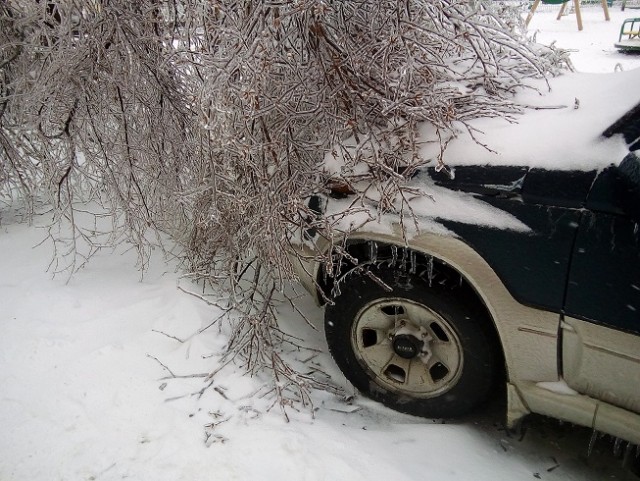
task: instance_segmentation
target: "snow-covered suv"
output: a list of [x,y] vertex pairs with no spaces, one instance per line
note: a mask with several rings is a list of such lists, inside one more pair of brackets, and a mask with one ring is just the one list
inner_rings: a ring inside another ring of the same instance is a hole
[[[421,416],[451,418],[467,413],[488,397],[500,383],[506,383],[508,399],[508,423],[511,427],[531,411],[582,425],[640,445],[640,158],[632,151],[640,147],[640,104],[604,132],[605,137],[625,137],[628,155],[605,168],[557,170],[537,167],[470,165],[456,167],[455,178],[431,168],[419,175],[436,186],[482,202],[520,222],[525,228],[502,228],[457,220],[448,216],[438,219],[442,231],[427,230],[404,239],[396,225],[387,231],[365,227],[351,234],[345,244],[349,255],[340,257],[342,272],[348,272],[337,286],[320,264],[310,261],[299,269],[304,284],[321,305],[329,297],[332,301],[325,306],[325,330],[330,352],[347,379],[364,394],[396,410]],[[324,210],[332,208],[330,195],[325,202],[315,202]],[[348,265],[351,258],[358,260],[358,266]]]

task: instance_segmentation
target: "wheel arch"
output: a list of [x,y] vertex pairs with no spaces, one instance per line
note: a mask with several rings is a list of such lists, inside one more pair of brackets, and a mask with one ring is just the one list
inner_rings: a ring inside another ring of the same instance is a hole
[[[521,305],[513,298],[495,272],[482,256],[459,238],[427,233],[410,238],[405,245],[399,243],[400,236],[370,232],[358,232],[341,245],[348,255],[338,253],[333,256],[334,268],[338,268],[338,278],[348,274],[340,264],[349,256],[357,257],[359,266],[372,262],[369,244],[376,243],[379,256],[381,249],[397,249],[396,263],[406,262],[409,269],[412,255],[425,262],[435,262],[454,279],[461,283],[470,302],[474,302],[485,312],[503,357],[507,379],[516,384],[520,381],[553,381],[558,379],[557,352],[557,342],[559,318],[557,314]],[[326,276],[321,266],[316,265],[316,284],[330,297],[334,284],[330,276]],[[382,257],[389,256],[383,252]],[[352,265],[352,269],[359,268]]]

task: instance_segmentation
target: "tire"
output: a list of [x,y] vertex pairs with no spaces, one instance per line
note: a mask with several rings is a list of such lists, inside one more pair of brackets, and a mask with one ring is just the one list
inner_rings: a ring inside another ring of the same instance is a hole
[[408,274],[388,267],[370,271],[393,289],[389,292],[365,273],[352,275],[340,285],[341,292],[325,310],[325,332],[329,349],[335,361],[347,379],[362,393],[394,410],[422,417],[437,418],[456,418],[470,412],[485,400],[493,388],[496,379],[501,372],[499,351],[491,323],[483,309],[477,302],[470,302],[462,287],[451,288],[435,282],[431,283],[415,274]]

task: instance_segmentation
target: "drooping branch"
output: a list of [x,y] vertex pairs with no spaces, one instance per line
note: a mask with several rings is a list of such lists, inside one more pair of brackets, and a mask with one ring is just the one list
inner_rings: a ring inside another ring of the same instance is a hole
[[[226,308],[241,313],[230,348],[251,367],[271,368],[278,385],[303,386],[283,361],[277,345],[288,338],[275,324],[274,297],[295,275],[292,260],[302,255],[297,245],[311,232],[338,252],[351,228],[343,224],[349,213],[357,213],[362,222],[373,222],[385,213],[397,212],[405,225],[412,215],[409,199],[419,193],[407,188],[407,179],[430,161],[419,156],[418,124],[431,123],[443,153],[460,126],[473,134],[473,119],[500,116],[515,121],[523,108],[512,97],[530,79],[555,75],[568,65],[562,52],[532,44],[524,37],[519,11],[478,0],[287,0],[276,2],[261,0],[140,0],[82,0],[23,2],[9,0],[0,4],[0,195],[9,199],[43,197],[54,206],[54,221],[71,228],[50,231],[63,253],[85,248],[75,269],[98,250],[126,240],[137,248],[143,267],[155,232],[169,235],[195,279],[229,293]],[[320,217],[308,199],[338,185],[353,197],[346,211]],[[339,179],[325,170],[326,155],[342,161]],[[314,254],[331,275],[332,249]],[[95,215],[89,228],[77,221],[76,213]]]

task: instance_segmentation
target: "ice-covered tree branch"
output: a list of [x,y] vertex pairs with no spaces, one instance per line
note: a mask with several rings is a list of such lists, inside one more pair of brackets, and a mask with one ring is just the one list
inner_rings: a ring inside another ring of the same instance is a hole
[[[524,107],[514,102],[513,93],[528,86],[528,79],[552,76],[568,66],[563,52],[532,44],[524,36],[518,10],[477,0],[355,0],[213,1],[191,0],[111,0],[7,1],[0,3],[0,196],[8,200],[22,199],[31,209],[35,198],[45,199],[55,209],[51,234],[62,252],[76,259],[56,267],[60,271],[77,269],[98,250],[125,241],[136,247],[143,267],[156,234],[169,235],[195,279],[227,290],[228,305],[241,315],[230,348],[251,367],[271,369],[279,386],[309,384],[283,365],[277,345],[287,339],[275,324],[273,299],[295,275],[291,260],[301,255],[295,245],[310,228],[338,248],[345,234],[339,216],[319,218],[307,199],[340,183],[354,196],[350,209],[367,212],[367,220],[408,205],[406,181],[422,165],[443,160],[420,158],[417,126],[424,121],[433,124],[443,153],[460,126],[473,132],[470,122],[476,118],[501,116],[515,120]],[[344,163],[338,176],[325,170],[324,157],[332,154]],[[94,215],[91,226],[78,222],[78,216]],[[322,261],[330,266],[329,252]]]

